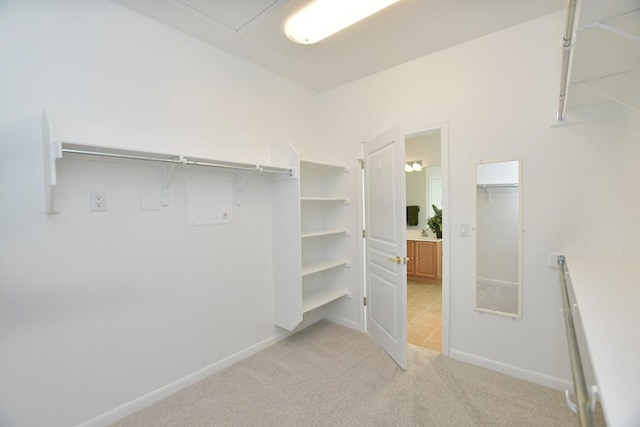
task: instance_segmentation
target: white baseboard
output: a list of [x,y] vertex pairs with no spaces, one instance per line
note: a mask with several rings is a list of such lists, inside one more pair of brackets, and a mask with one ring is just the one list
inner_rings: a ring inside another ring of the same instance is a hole
[[233,365],[286,338],[293,334],[302,330],[325,318],[324,314],[320,312],[307,316],[294,330],[290,332],[283,329],[272,336],[262,341],[193,373],[113,409],[99,416],[78,425],[78,427],[103,427],[111,424],[145,408],[187,387],[192,385],[213,374],[232,365]]
[[314,310],[304,315],[303,320],[294,330],[286,334],[281,340],[304,329],[324,319],[324,314],[322,310]]
[[450,348],[449,356],[453,359],[495,371],[517,378],[555,389],[562,391],[568,389],[573,391],[573,386],[570,381],[550,376],[499,362],[456,350]]
[[193,373],[133,400],[111,410],[99,416],[78,425],[78,427],[105,427],[147,407],[187,387],[192,385],[217,372],[243,360],[276,343],[324,319],[346,327],[359,330],[359,323],[339,317],[326,316],[324,312],[319,311],[315,313],[309,313],[299,325],[291,332],[283,330],[262,341]]
[[253,355],[279,341],[288,337],[292,333],[278,333],[273,336],[225,358],[193,373],[133,400],[111,410],[99,416],[78,425],[78,427],[102,427],[107,426],[121,419],[145,408],[156,402],[169,396],[217,372]]
[[324,316],[325,319],[341,326],[342,326],[360,331],[362,331],[362,330],[359,323],[342,317],[326,315],[327,316]]

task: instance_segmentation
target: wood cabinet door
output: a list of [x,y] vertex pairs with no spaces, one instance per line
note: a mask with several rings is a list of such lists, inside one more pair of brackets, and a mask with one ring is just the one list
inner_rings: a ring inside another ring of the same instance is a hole
[[415,243],[415,276],[422,277],[433,279],[437,278],[437,246],[435,242],[425,242],[419,241]]
[[415,264],[414,260],[415,256],[415,242],[413,241],[407,241],[407,275],[411,276],[415,275]]

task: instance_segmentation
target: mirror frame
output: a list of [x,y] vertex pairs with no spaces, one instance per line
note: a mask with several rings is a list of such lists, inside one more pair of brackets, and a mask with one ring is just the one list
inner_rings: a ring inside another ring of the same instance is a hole
[[[507,157],[488,160],[482,159],[474,163],[473,168],[473,225],[473,284],[474,294],[473,303],[475,311],[486,313],[517,319],[522,319],[522,300],[523,278],[523,193],[523,159],[520,157]],[[477,290],[478,266],[478,245],[477,226],[478,218],[477,176],[478,166],[488,164],[508,162],[518,161],[518,262],[518,292],[517,313],[512,313],[494,310],[478,307],[478,294]]]

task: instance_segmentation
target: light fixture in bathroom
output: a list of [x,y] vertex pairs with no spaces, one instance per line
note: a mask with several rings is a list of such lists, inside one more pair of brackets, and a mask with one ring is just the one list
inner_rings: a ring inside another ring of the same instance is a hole
[[407,172],[420,171],[422,170],[422,161],[420,160],[416,160],[411,162],[407,162],[405,165],[405,171]]
[[312,44],[318,42],[331,35],[342,30],[400,0],[314,0],[287,20],[285,27],[285,33],[291,41],[301,44]]

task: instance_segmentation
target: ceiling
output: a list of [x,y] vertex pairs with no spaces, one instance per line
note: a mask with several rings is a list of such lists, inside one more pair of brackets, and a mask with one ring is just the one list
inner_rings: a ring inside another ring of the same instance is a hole
[[[402,0],[378,13],[314,45],[298,45],[288,40],[283,31],[284,23],[290,15],[305,5],[310,0],[111,0],[124,6],[190,35],[313,90],[322,91],[342,85],[360,78],[420,57],[518,24],[567,7],[565,0]],[[559,44],[562,35],[558,33]]]

